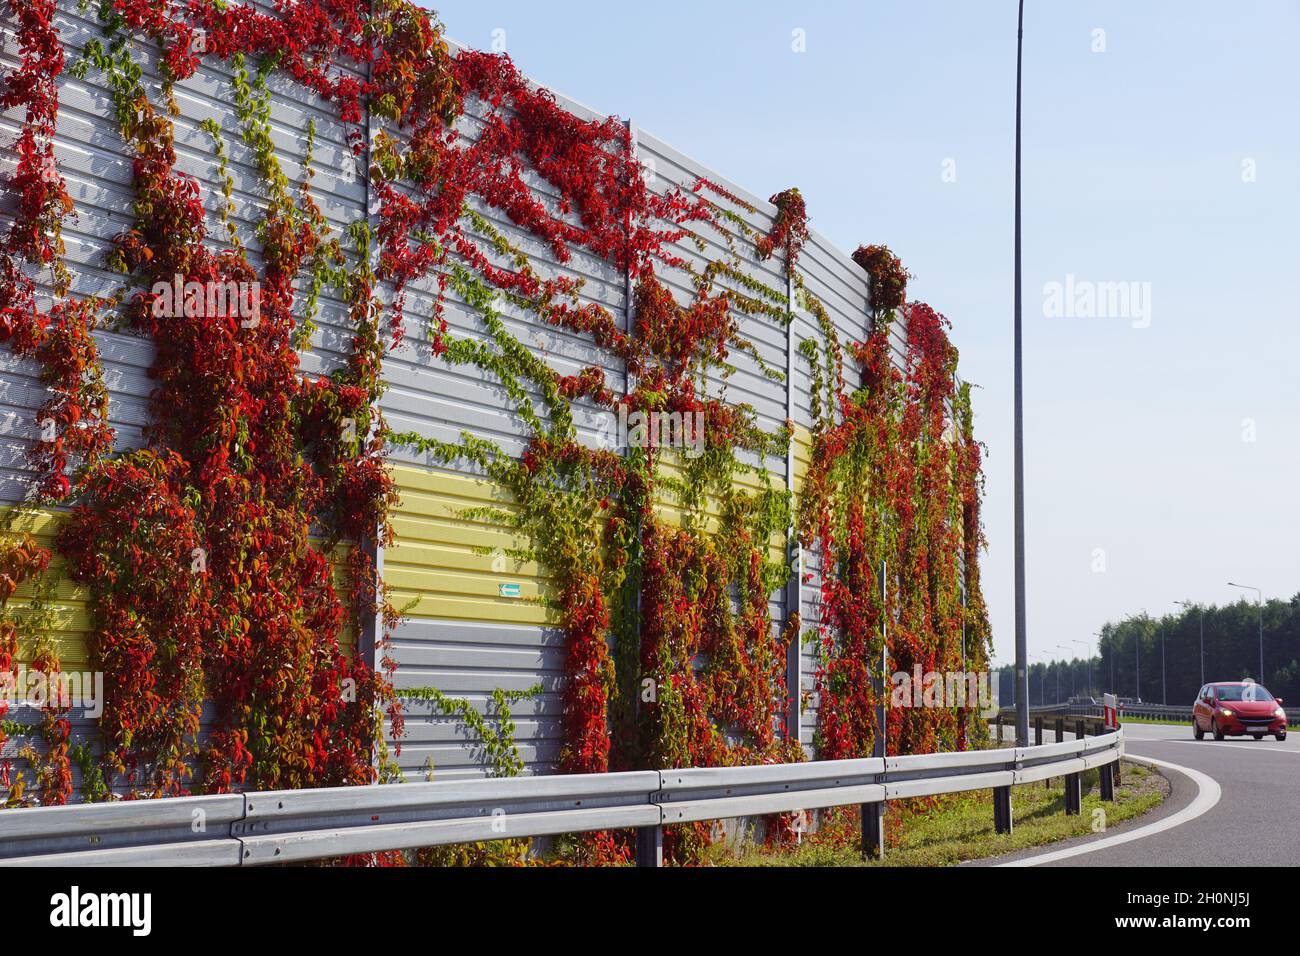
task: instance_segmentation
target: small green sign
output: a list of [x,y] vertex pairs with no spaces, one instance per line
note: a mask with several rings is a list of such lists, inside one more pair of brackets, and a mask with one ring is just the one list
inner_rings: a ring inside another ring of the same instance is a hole
[[499,585],[499,593],[501,597],[513,598],[517,598],[521,596],[521,585],[517,583],[503,583]]

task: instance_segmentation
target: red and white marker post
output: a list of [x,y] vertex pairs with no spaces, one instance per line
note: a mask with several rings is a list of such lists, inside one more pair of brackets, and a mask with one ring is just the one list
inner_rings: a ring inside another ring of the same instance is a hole
[[1120,725],[1118,699],[1115,694],[1108,693],[1104,695],[1103,705],[1105,725],[1107,729],[1117,729]]

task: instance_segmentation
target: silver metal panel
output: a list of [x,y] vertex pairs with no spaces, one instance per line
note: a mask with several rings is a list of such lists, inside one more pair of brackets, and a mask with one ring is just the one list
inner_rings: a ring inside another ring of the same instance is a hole
[[[399,687],[435,686],[484,712],[493,688],[524,689],[539,681],[544,689],[538,699],[514,705],[520,749],[530,773],[547,772],[558,754],[562,645],[553,629],[418,618],[402,623],[395,640]],[[104,267],[112,237],[132,224],[131,152],[114,127],[111,98],[93,69],[84,80],[63,76],[57,154],[79,214],[66,223],[65,238],[74,295],[109,293],[121,280]],[[450,366],[432,356],[427,337],[436,285],[428,278],[407,290],[404,346],[384,363],[389,387],[382,406],[393,428],[456,442],[463,429],[492,440],[513,456],[523,451],[523,429],[497,383],[475,368]],[[266,202],[250,149],[242,142],[232,106],[232,66],[208,57],[193,77],[175,85],[177,169],[199,180],[209,214],[209,240],[214,249],[226,247],[218,217],[218,165],[203,120],[216,120],[225,136],[238,232],[258,264],[255,225]],[[294,187],[302,178],[306,125],[316,123],[314,196],[335,235],[366,214],[364,176],[349,178],[342,171],[355,162],[333,108],[279,74],[271,75],[271,131],[284,172]],[[35,412],[46,399],[35,367],[0,351],[0,503],[20,500],[31,478],[22,456],[35,435]],[[139,447],[148,417],[152,344],[135,336],[103,331],[97,333],[119,450]],[[431,762],[440,778],[484,772],[481,756],[452,719],[434,717],[429,706],[412,704],[400,765],[414,776]],[[582,276],[584,301],[602,303],[625,328],[629,320],[626,276],[611,265],[579,251],[568,263],[557,263],[543,244],[489,208],[478,209],[530,256],[540,274]],[[573,374],[590,364],[601,365],[610,384],[620,388],[626,371],[584,336],[544,327],[503,303],[502,316],[510,332],[561,374]],[[861,327],[866,280],[846,256],[813,234],[800,265],[841,328]],[[660,191],[708,177],[754,205],[756,212],[737,210],[759,234],[770,231],[775,208],[690,159],[662,141],[640,132],[637,155],[651,162],[650,186]],[[738,353],[735,374],[711,384],[731,401],[752,404],[764,429],[776,430],[787,415],[784,384],[766,377],[752,357]],[[347,305],[335,289],[322,292],[311,346],[301,357],[305,374],[326,374],[341,362],[351,336]],[[70,65],[102,31],[92,6],[82,13],[76,0],[61,0],[57,21]],[[744,317],[741,330],[772,369],[786,368],[786,329],[766,317]],[[610,444],[615,426],[611,412],[580,403],[574,412],[580,440],[592,447]],[[451,335],[483,338],[482,321],[453,296],[444,310]],[[136,36],[129,41],[156,104],[161,88],[155,44]],[[16,166],[11,143],[23,119],[12,110],[0,116],[0,175]],[[743,265],[746,274],[777,290],[785,286],[779,256],[760,263],[752,254]],[[806,363],[796,357],[794,419],[809,428]],[[809,556],[813,583],[803,586],[801,605],[805,627],[816,625],[817,557]],[[725,247],[710,229],[701,229],[707,256],[721,256]],[[801,650],[803,690],[811,690],[812,646]],[[802,733],[809,745],[816,718],[816,699],[803,712]],[[680,297],[693,292],[683,274],[662,277]],[[482,124],[471,114],[459,123],[461,137],[473,138]],[[539,197],[555,200],[555,189],[534,175],[529,182]],[[575,101],[559,98],[560,105],[585,118],[603,118]],[[429,465],[428,457],[397,450],[394,461]],[[691,243],[681,243],[680,254],[701,266],[705,261]],[[5,68],[17,65],[12,39],[0,55]],[[783,478],[783,461],[765,463],[777,479]],[[810,327],[806,316],[798,320],[796,342]],[[774,620],[784,610],[773,602]]]
[[814,809],[855,804],[882,802],[886,797],[886,785],[872,783],[833,788],[817,788],[805,790],[726,797],[661,805],[664,823],[668,824]]
[[727,767],[678,769],[660,771],[665,800],[673,800],[680,794],[688,794],[694,791],[738,787],[762,786],[776,788],[817,783],[838,785],[843,779],[877,775],[886,770],[885,762],[880,758],[865,758],[851,760],[821,761],[787,764],[766,764]]
[[1085,758],[1075,758],[1056,761],[1050,764],[1014,770],[1016,784],[1032,782],[1062,776],[1066,774],[1079,773],[1089,768]]
[[885,758],[888,774],[907,774],[924,771],[943,770],[955,768],[1003,768],[1015,761],[1014,751],[1001,749],[982,751],[978,750],[944,753],[895,756]]
[[[91,67],[82,81],[65,72],[59,81],[60,108],[54,151],[77,212],[65,220],[63,233],[73,296],[108,295],[122,284],[122,276],[105,268],[113,237],[133,225],[132,149],[123,141],[113,117],[113,102],[101,75]],[[194,76],[173,86],[180,115],[174,117],[177,170],[196,177],[207,212],[208,243],[215,250],[229,248],[218,214],[220,196],[218,168],[211,138],[199,125],[207,118],[219,122],[228,156],[235,208],[233,220],[255,266],[261,262],[254,228],[266,205],[264,190],[234,113],[230,65],[208,57]],[[280,74],[269,77],[272,134],[280,163],[293,189],[302,178],[307,120],[316,122],[313,194],[335,235],[365,213],[362,181],[345,182],[339,173],[347,156],[346,132],[333,107]],[[47,397],[36,366],[4,349],[0,351],[0,505],[21,501],[34,477],[24,457],[36,434],[35,414]],[[95,334],[109,399],[109,420],[116,430],[117,451],[140,447],[149,417],[148,398],[152,385],[147,373],[155,352],[151,342],[133,335],[97,329]],[[307,374],[323,374],[338,366],[351,336],[347,307],[332,289],[321,293],[312,346],[301,358]],[[78,0],[59,0],[56,19],[68,69],[81,55],[87,42],[104,36],[93,3],[82,13]],[[143,70],[142,80],[156,109],[163,111],[157,44],[134,35],[127,44]],[[18,110],[0,113],[0,176],[10,174],[17,164],[12,144],[24,122]],[[0,69],[18,64],[11,30],[6,30]],[[48,271],[35,275],[43,307],[48,307],[52,293]],[[79,718],[73,725],[74,739],[93,737],[93,725]],[[0,230],[12,215],[12,199],[6,195],[0,202]],[[81,784],[81,769],[73,767],[74,800]],[[205,708],[201,741],[214,715]],[[7,8],[0,18],[7,26],[13,22]],[[44,742],[32,738],[39,751]]]
[[115,849],[101,849],[30,856],[14,859],[0,858],[0,867],[216,867],[237,866],[240,862],[240,844],[235,839],[217,839],[185,843],[171,843]]
[[886,782],[886,798],[891,800],[1008,786],[1014,783],[1014,771],[1004,770],[953,776],[934,777],[900,782]]
[[1084,742],[1080,740],[1071,740],[1058,743],[1041,745],[1033,747],[1015,748],[1015,760],[1018,761],[1077,754],[1084,752]]

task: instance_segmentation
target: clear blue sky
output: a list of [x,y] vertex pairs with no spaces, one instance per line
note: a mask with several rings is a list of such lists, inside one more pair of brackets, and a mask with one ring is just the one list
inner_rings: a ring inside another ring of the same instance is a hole
[[[1228,579],[1260,586],[1274,598],[1300,592],[1300,362],[1300,113],[1300,1],[1143,0],[1028,0],[1024,112],[1026,484],[1030,652],[1047,658],[1129,612],[1167,613],[1180,598],[1220,604],[1238,599]],[[873,2],[505,2],[446,0],[435,5],[453,38],[489,50],[497,28],[518,65],[536,80],[603,112],[628,117],[679,149],[761,196],[795,184],[804,192],[813,225],[844,250],[868,241],[891,245],[915,276],[910,291],[951,318],[965,378],[976,383],[977,433],[988,443],[985,583],[999,662],[1010,661],[1013,644],[1011,500],[1012,171],[1016,4],[1011,0],[877,0]],[[1069,275],[1083,281],[1150,283],[1150,319],[1044,316],[1044,285]],[[806,53],[790,49],[794,29],[806,30]],[[943,181],[944,160],[955,160],[956,182]]]

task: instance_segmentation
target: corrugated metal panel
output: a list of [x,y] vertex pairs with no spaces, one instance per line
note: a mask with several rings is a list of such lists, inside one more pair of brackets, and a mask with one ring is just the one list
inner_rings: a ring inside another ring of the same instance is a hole
[[[403,501],[393,516],[398,540],[384,555],[385,577],[408,616],[394,636],[399,688],[435,687],[486,714],[493,689],[523,690],[541,682],[542,694],[514,705],[518,742],[529,772],[546,772],[558,753],[562,640],[547,609],[529,600],[547,593],[546,570],[480,552],[522,545],[500,526],[465,520],[463,509],[486,504],[509,507],[501,492],[468,468],[442,468],[420,455],[397,449],[391,458]],[[106,293],[120,281],[103,267],[111,237],[133,222],[130,156],[111,120],[113,104],[93,70],[84,81],[64,76],[57,154],[80,216],[65,230],[74,294]],[[394,429],[455,442],[463,430],[494,441],[509,455],[521,452],[526,433],[499,386],[483,371],[434,359],[426,337],[437,288],[429,278],[406,290],[406,340],[386,361],[384,411]],[[266,202],[249,148],[242,143],[232,107],[231,65],[207,60],[194,77],[175,86],[177,167],[203,183],[210,214],[210,243],[219,248],[226,240],[217,220],[219,170],[203,120],[217,121],[225,135],[239,236],[255,251],[254,225]],[[335,233],[367,215],[364,178],[343,173],[355,165],[332,107],[273,73],[271,123],[279,159],[291,184],[302,180],[306,123],[316,123],[314,196]],[[28,486],[22,455],[34,436],[34,412],[45,399],[34,368],[0,352],[0,501],[16,502]],[[98,338],[120,450],[137,446],[146,420],[151,344],[129,335],[100,332]],[[415,777],[431,764],[439,777],[484,773],[483,754],[455,721],[413,702],[400,765]],[[799,263],[810,290],[826,304],[844,341],[863,337],[866,279],[847,257],[814,234]],[[561,265],[542,244],[489,208],[475,208],[528,255],[541,275],[581,275],[584,300],[603,304],[627,327],[626,276],[610,264],[580,253]],[[505,303],[501,312],[510,333],[564,375],[598,363],[616,388],[625,380],[621,363],[597,349],[589,338],[540,324]],[[722,179],[654,137],[639,133],[636,141],[654,190],[689,189],[703,176],[744,198],[755,210],[729,206],[759,235],[772,229],[773,206]],[[751,404],[762,428],[774,433],[786,418],[785,384],[765,375],[758,360],[738,352],[734,373],[711,384],[730,402]],[[337,366],[351,338],[347,306],[331,288],[321,294],[316,332],[301,364],[307,374],[322,374]],[[59,639],[68,665],[85,660],[85,596],[61,587]],[[742,331],[771,369],[786,369],[787,329],[767,316],[741,316]],[[92,13],[79,13],[77,0],[61,0],[59,21],[70,64],[101,30]],[[794,358],[794,420],[801,428],[796,453],[797,475],[807,468],[807,362]],[[593,446],[610,444],[616,423],[609,411],[581,405],[575,415],[581,441]],[[444,311],[451,336],[484,338],[481,317],[451,294]],[[780,257],[760,263],[745,242],[744,274],[777,291],[786,287]],[[686,241],[677,250],[699,268],[727,251],[719,235],[700,226],[705,252]],[[130,44],[155,99],[160,86],[154,45],[137,39]],[[11,112],[0,117],[0,173],[16,165],[9,144],[23,119]],[[816,555],[809,555],[804,568],[815,576],[802,590],[805,627],[816,622]],[[695,292],[688,275],[670,272],[661,277],[683,302]],[[785,487],[785,461],[765,462],[775,488]],[[793,340],[819,333],[806,315],[798,315]],[[472,113],[459,121],[462,138],[475,137],[481,122]],[[563,97],[560,105],[587,119],[599,116]],[[555,198],[550,184],[535,178],[530,184],[541,197]],[[770,604],[776,628],[785,616],[780,594]],[[810,688],[811,648],[803,648],[805,690]],[[0,59],[7,69],[17,62],[11,40]],[[501,596],[501,583],[519,584],[520,598]],[[805,742],[810,742],[814,708],[804,713]],[[661,502],[661,515],[678,516],[671,502]],[[772,541],[774,557],[784,553],[784,540]]]
[[[525,691],[540,683],[543,692],[510,706],[517,723],[514,738],[527,773],[548,772],[559,755],[563,635],[554,625],[554,613],[536,602],[550,587],[547,571],[533,564],[521,565],[502,552],[527,545],[498,524],[466,520],[460,513],[474,507],[512,508],[509,496],[466,465],[440,468],[422,455],[401,448],[393,450],[394,474],[402,499],[393,517],[398,541],[385,551],[385,578],[405,616],[393,635],[398,689],[434,687],[449,697],[464,699],[480,714],[493,717],[492,690]],[[388,390],[381,405],[394,430],[455,443],[463,431],[494,442],[506,454],[519,456],[528,438],[527,428],[496,378],[474,366],[455,366],[434,357],[426,342],[436,296],[436,281],[428,276],[408,289],[404,346],[384,359]],[[474,736],[458,719],[423,701],[407,700],[406,729],[398,764],[410,780],[431,772],[441,779],[484,774],[490,769]],[[541,279],[560,275],[584,278],[580,301],[600,303],[626,328],[626,275],[612,265],[580,251],[566,263],[557,262],[546,245],[495,210],[476,202],[472,206],[514,246],[527,254]],[[598,348],[590,337],[549,326],[501,299],[497,304],[508,333],[560,374],[575,374],[592,365],[604,368],[609,386],[621,389],[625,375],[622,361]],[[584,401],[574,405],[578,439],[589,447],[612,446],[616,425],[614,414]],[[482,317],[449,290],[444,310],[448,336],[489,341]],[[463,142],[476,136],[483,123],[474,104],[457,125]],[[553,186],[531,174],[528,184],[543,201],[558,198]],[[562,107],[587,118],[595,116],[573,101],[559,100]],[[518,597],[503,595],[502,585],[518,585]]]
[[[105,295],[120,287],[122,277],[104,267],[113,237],[133,225],[132,152],[116,127],[112,99],[101,76],[92,67],[81,81],[66,71],[59,81],[60,109],[54,151],[77,212],[63,224],[71,296]],[[219,220],[220,176],[212,140],[200,124],[209,119],[219,123],[229,161],[227,170],[234,186],[234,222],[254,267],[261,267],[254,225],[266,207],[265,194],[233,108],[232,65],[208,57],[193,77],[174,84],[176,169],[197,179],[208,213],[209,246],[227,248],[226,232]],[[269,75],[271,127],[277,156],[292,187],[303,179],[307,121],[316,123],[313,194],[335,235],[365,213],[365,187],[360,177],[347,181],[339,172],[347,161],[346,132],[333,107],[293,84],[286,76]],[[36,412],[47,399],[35,365],[0,349],[0,506],[22,500],[33,477],[24,456],[36,436]],[[95,332],[119,452],[142,446],[151,386],[147,373],[153,358],[153,343],[133,335],[101,330]],[[301,359],[306,374],[325,374],[340,364],[351,337],[347,307],[330,288],[320,295],[317,329]],[[54,642],[66,670],[88,667],[86,592],[62,578],[56,591]],[[89,42],[105,36],[92,4],[83,13],[77,0],[60,0],[56,20],[69,69]],[[142,82],[156,108],[163,110],[157,44],[135,36],[127,45],[143,72]],[[21,111],[0,113],[0,176],[12,173],[17,163],[12,144],[23,126]],[[5,30],[0,68],[11,69],[18,63],[12,30]],[[32,522],[32,529],[48,544],[53,515],[45,512]],[[44,308],[53,292],[48,271],[36,277]],[[74,735],[89,735],[91,724],[81,717],[74,721]],[[0,229],[13,210],[0,206]],[[204,734],[214,715],[210,706],[205,709]],[[13,603],[19,607],[28,595],[20,591]],[[257,4],[263,12],[274,12],[270,4]],[[343,643],[351,645],[356,637],[347,633]]]
[[[771,233],[777,208],[689,158],[656,137],[640,131],[636,143],[650,189],[662,196],[675,188],[689,194],[702,180],[717,184],[750,208],[703,188],[699,194],[741,219],[753,233],[743,237],[735,224],[723,218],[716,224],[692,224],[692,235],[676,243],[672,250],[701,274],[711,261],[737,259],[735,266],[742,275],[771,291],[770,305],[788,305],[788,284],[781,254],[760,261],[752,240]],[[758,427],[770,435],[779,432],[787,417],[785,376],[788,330],[784,322],[761,311],[751,313],[735,308],[739,336],[753,345],[756,356],[733,348],[727,360],[735,371],[710,383],[710,394],[736,405],[748,405],[754,410]],[[773,489],[786,490],[786,461],[782,455],[761,460],[758,455],[742,450],[737,455],[738,461],[765,472]],[[689,302],[697,290],[683,269],[662,269],[658,276],[681,303]],[[778,590],[769,597],[769,612],[773,634],[781,633],[787,615],[784,590]],[[753,296],[755,291],[725,273],[715,280],[719,289],[731,289],[744,296]],[[769,542],[769,559],[786,563],[786,537],[779,531]],[[742,473],[736,483],[750,495],[764,487],[758,475]],[[673,521],[672,502],[661,493],[661,514]],[[720,230],[730,233],[732,246]]]

